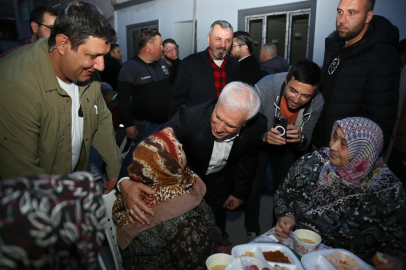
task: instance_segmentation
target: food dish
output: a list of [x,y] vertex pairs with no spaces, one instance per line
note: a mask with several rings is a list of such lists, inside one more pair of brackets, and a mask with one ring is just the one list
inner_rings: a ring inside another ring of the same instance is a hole
[[[255,254],[255,258],[259,259],[263,261],[274,268],[276,264],[289,270],[304,270],[299,260],[289,248],[281,244],[265,243],[254,243],[252,244],[248,244],[235,246],[232,250],[232,256],[237,258],[241,255],[245,254],[245,252],[252,252]],[[291,264],[268,261],[268,263],[264,257],[263,252],[267,252],[269,251],[279,251],[283,253],[289,260]]]
[[381,264],[388,263],[388,259],[387,259],[383,257],[383,253],[382,253],[378,251],[374,254],[373,259],[373,264],[374,262],[375,266],[377,266]]
[[[295,251],[302,255],[313,251],[318,250],[319,245],[321,242],[321,237],[317,233],[310,230],[304,229],[299,229],[294,231],[293,236],[294,234],[294,247]],[[311,241],[313,243],[308,243]]]
[[278,250],[276,251],[265,251],[264,250],[263,255],[266,261],[270,261],[284,263],[290,264],[290,262],[287,256],[282,252]]
[[246,267],[250,267],[249,270],[253,269],[264,270],[264,268],[266,268],[270,269],[269,265],[264,261],[256,258],[247,256],[243,256],[235,259],[228,264],[225,269],[226,270],[243,270],[248,268]]
[[[329,261],[326,256],[334,254],[341,254],[345,258],[352,258],[359,265],[359,269],[366,270],[370,270],[375,269],[370,265],[369,265],[357,256],[351,252],[347,250],[341,249],[329,249],[325,250],[315,251],[304,255],[301,259],[301,261],[305,270],[337,270]],[[358,268],[346,268],[354,270]]]

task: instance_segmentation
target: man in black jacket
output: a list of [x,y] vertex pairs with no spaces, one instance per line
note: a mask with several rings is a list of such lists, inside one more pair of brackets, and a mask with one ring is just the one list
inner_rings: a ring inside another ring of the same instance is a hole
[[368,118],[375,122],[382,128],[384,135],[384,149],[387,147],[395,121],[397,113],[400,70],[399,71],[400,59],[398,54],[393,46],[399,41],[399,30],[386,19],[373,13],[374,0],[341,0],[337,8],[336,31],[326,39],[322,84],[320,90],[324,97],[325,102],[324,107],[313,134],[313,144],[315,148],[324,147],[329,145],[331,129],[335,121],[341,119],[352,116],[360,116]]
[[169,101],[171,96],[171,92],[169,84],[169,66],[165,60],[161,58],[163,48],[161,34],[155,30],[146,30],[141,33],[140,38],[138,43],[140,50],[139,54],[126,62],[120,72],[118,83],[118,98],[121,118],[126,129],[126,134],[129,139],[141,141],[148,136],[161,124],[167,122],[168,118]]
[[176,80],[169,111],[169,116],[172,117],[177,111],[181,105],[192,102],[197,101],[210,99],[218,97],[225,85],[233,81],[239,80],[240,74],[240,67],[238,62],[233,58],[226,55],[232,45],[233,31],[231,24],[226,21],[218,20],[211,25],[209,34],[207,35],[207,39],[209,46],[206,50],[189,56],[182,60]]
[[251,34],[243,31],[237,31],[234,33],[233,44],[231,47],[230,55],[235,58],[239,61],[241,70],[240,79],[243,82],[251,85],[255,85],[262,77],[262,72],[259,64],[255,58],[252,54],[254,40]]
[[121,63],[123,54],[119,45],[117,44],[111,44],[110,51],[110,52],[105,55],[104,54],[105,68],[101,73],[100,71],[101,80],[102,82],[106,82],[107,83],[112,87],[114,91],[117,91],[117,84],[118,78],[121,68]]
[[[253,88],[240,82],[233,82],[226,86],[219,98],[190,104],[182,105],[177,113],[169,122],[163,125],[172,127],[186,154],[187,164],[205,182],[207,190],[204,198],[213,210],[217,225],[224,233],[227,209],[233,210],[239,206],[248,195],[255,172],[257,163],[258,151],[262,142],[261,138],[266,131],[267,118],[258,112],[260,105],[260,98]],[[130,153],[123,163],[118,183],[118,187],[121,191],[126,204],[127,212],[132,208],[130,222],[136,221],[144,224],[150,222],[146,214],[153,215],[153,211],[139,200],[139,191],[141,190],[149,194],[154,193],[146,186],[132,181],[125,178],[126,168],[131,163],[132,157]]]

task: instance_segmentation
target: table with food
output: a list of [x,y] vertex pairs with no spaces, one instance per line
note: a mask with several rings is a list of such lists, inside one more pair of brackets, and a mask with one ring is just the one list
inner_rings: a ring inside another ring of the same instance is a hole
[[321,239],[319,235],[313,231],[300,229],[289,233],[289,237],[285,238],[275,235],[275,228],[273,228],[247,244],[234,246],[232,250],[231,255],[220,253],[215,254],[208,258],[206,265],[208,270],[307,270],[333,270],[337,269],[366,270],[374,269],[375,268],[365,262],[353,253],[344,249],[335,249],[321,243]]

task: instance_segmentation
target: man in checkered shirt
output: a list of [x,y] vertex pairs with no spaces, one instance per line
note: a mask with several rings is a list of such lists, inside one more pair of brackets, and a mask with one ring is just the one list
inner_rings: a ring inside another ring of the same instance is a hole
[[237,60],[227,55],[231,47],[233,40],[233,29],[230,23],[222,20],[218,20],[211,25],[209,33],[207,36],[208,48],[201,52],[190,55],[183,60],[179,68],[171,101],[169,112],[170,117],[174,115],[182,104],[188,103],[196,101],[212,99],[218,97],[225,85],[231,82],[240,80],[240,66]]

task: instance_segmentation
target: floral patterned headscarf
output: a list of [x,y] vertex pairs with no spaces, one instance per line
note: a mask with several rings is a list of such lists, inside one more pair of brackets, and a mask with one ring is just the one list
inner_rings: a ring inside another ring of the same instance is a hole
[[334,167],[329,160],[322,172],[321,176],[326,182],[327,178],[327,171],[336,173],[350,183],[359,183],[367,177],[375,167],[383,167],[384,165],[381,155],[383,147],[383,134],[381,128],[374,122],[368,119],[360,117],[352,117],[336,121],[332,128],[331,138],[333,138],[337,129],[339,126],[342,130],[346,139],[349,157],[349,163],[342,167]]
[[332,131],[332,138],[337,128],[341,128],[346,138],[349,155],[349,163],[342,167],[336,167],[332,165],[329,158],[330,148],[322,148],[314,152],[314,155],[318,156],[320,160],[322,168],[319,178],[319,184],[312,193],[312,200],[305,213],[309,215],[330,209],[335,205],[343,202],[355,196],[367,194],[374,194],[381,191],[395,189],[401,184],[397,178],[384,163],[381,156],[383,145],[383,134],[381,128],[375,123],[368,119],[360,117],[352,117],[341,120],[335,122]]
[[[142,201],[151,208],[155,207],[160,203],[186,193],[192,193],[194,184],[196,183],[196,174],[187,167],[182,167],[182,155],[181,146],[172,128],[168,127],[150,136],[139,144],[135,149],[133,153],[133,159],[131,164],[128,168],[129,178],[134,181],[144,183],[156,191],[152,196],[142,191],[140,196]],[[124,225],[128,223],[125,209],[121,194],[117,198],[113,208],[113,215],[118,225]]]

